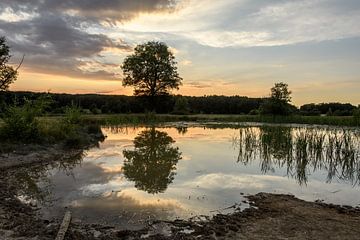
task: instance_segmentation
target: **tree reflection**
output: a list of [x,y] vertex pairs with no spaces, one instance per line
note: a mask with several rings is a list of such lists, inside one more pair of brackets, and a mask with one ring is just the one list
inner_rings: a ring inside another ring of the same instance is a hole
[[318,170],[323,170],[327,171],[327,181],[331,182],[334,177],[344,181],[348,181],[355,184],[360,180],[360,163],[359,159],[360,149],[360,144],[359,137],[355,131],[334,129],[330,130],[324,129],[295,128],[285,127],[263,126],[258,128],[250,127],[240,128],[239,137],[235,138],[234,142],[239,149],[238,161],[244,164],[248,164],[256,159],[260,159],[261,170],[263,173],[274,172],[276,167],[286,167],[288,176],[296,179],[301,184],[307,184],[309,174]]
[[123,154],[126,159],[123,168],[125,177],[130,180],[135,182],[135,186],[136,188],[153,194],[163,192],[167,189],[167,187],[174,179],[177,162],[181,159],[181,154],[179,151],[178,147],[173,147],[172,145],[175,141],[165,132],[158,131],[154,127],[143,131],[134,139],[134,150],[124,150]]

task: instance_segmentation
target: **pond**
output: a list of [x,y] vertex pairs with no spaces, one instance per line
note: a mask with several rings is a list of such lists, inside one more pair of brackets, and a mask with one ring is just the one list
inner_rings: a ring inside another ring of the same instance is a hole
[[288,193],[305,200],[319,200],[331,203],[356,206],[360,203],[360,190],[359,186],[360,170],[360,129],[347,129],[327,127],[268,125],[237,125],[224,127],[220,124],[208,125],[177,123],[170,125],[127,127],[104,127],[103,132],[108,138],[97,147],[91,149],[68,161],[18,173],[19,183],[23,186],[19,196],[30,201],[36,201],[44,218],[62,217],[65,208],[71,209],[75,221],[108,224],[133,229],[142,226],[152,220],[173,220],[179,218],[191,218],[197,216],[211,216],[220,212],[226,213],[248,207],[245,196],[259,192]]

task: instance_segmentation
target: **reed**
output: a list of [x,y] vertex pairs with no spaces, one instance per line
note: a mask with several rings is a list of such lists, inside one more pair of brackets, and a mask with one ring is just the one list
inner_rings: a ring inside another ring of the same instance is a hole
[[246,165],[256,160],[260,160],[261,170],[265,173],[270,171],[274,171],[275,166],[281,167],[286,166],[288,176],[296,179],[301,184],[306,184],[308,176],[311,172],[318,170],[326,171],[328,175],[327,180],[329,183],[335,178],[355,184],[359,181],[360,173],[360,143],[358,131],[354,129],[338,129],[318,128],[290,127],[267,126],[257,127],[244,127],[240,128],[238,137],[233,138],[234,144],[239,149],[238,161]]

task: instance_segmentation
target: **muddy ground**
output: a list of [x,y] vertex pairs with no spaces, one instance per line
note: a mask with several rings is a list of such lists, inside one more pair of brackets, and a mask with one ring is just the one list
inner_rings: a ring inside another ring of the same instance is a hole
[[[180,220],[169,222],[156,221],[139,231],[118,230],[114,227],[92,224],[84,224],[72,221],[64,239],[176,239],[316,239],[360,239],[360,209],[347,206],[340,206],[316,202],[307,202],[290,195],[279,195],[264,193],[260,193],[253,196],[248,196],[251,207],[243,211],[227,215],[218,214],[210,220]],[[39,219],[36,206],[21,202],[16,196],[18,186],[10,178],[20,169],[36,165],[39,166],[48,164],[52,161],[66,161],[83,153],[81,149],[69,151],[56,146],[46,148],[33,146],[24,146],[21,151],[1,154],[0,159],[0,239],[55,239],[62,219],[55,219],[50,221]]]

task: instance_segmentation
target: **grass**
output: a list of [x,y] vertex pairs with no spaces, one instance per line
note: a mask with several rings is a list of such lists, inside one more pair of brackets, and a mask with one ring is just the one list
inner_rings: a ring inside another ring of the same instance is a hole
[[30,144],[62,144],[66,147],[73,148],[79,148],[91,145],[104,138],[99,124],[84,124],[80,110],[80,109],[75,106],[69,107],[66,110],[66,114],[60,118],[50,118],[42,117],[44,108],[41,104],[43,100],[40,99],[35,101],[28,101],[22,106],[10,106],[4,116],[0,125],[0,152],[3,152],[9,148],[4,146],[21,143]]
[[239,135],[233,138],[233,144],[238,150],[238,161],[246,165],[253,161],[260,159],[261,165],[261,170],[265,173],[272,171],[277,166],[287,168],[287,175],[295,178],[301,184],[306,184],[308,175],[316,169],[327,171],[327,181],[330,182],[335,178],[347,181],[353,184],[359,184],[360,176],[359,172],[360,164],[359,153],[360,155],[360,139],[357,130],[353,129],[337,128],[324,128],[290,127],[269,126],[251,127],[246,126],[239,129]]
[[[348,116],[296,116],[298,115],[290,116],[272,116],[250,115],[231,115],[209,114],[182,115],[160,114],[102,114],[100,115],[83,115],[81,120],[85,123],[92,123],[105,125],[126,124],[139,124],[150,123],[173,122],[181,121],[192,122],[222,122],[226,123],[233,122],[248,122],[271,123],[301,124],[329,125],[332,126],[343,126],[356,127],[360,126],[360,121],[354,117]],[[55,116],[53,117],[47,117],[47,119],[55,119],[62,116]]]
[[[169,122],[177,122],[181,121],[188,122],[220,122],[224,127],[231,123],[252,122],[264,123],[309,124],[337,126],[360,127],[360,122],[358,118],[351,117],[329,116],[271,116],[249,115],[231,115],[209,114],[183,115],[159,114],[112,114],[90,115],[79,115],[76,109],[69,109],[66,115],[36,117],[37,123],[36,127],[38,139],[28,139],[28,142],[47,143],[52,144],[62,142],[65,146],[74,147],[88,144],[91,139],[96,135],[101,135],[100,125],[128,125],[149,124]],[[5,143],[10,141],[7,136],[0,136],[1,148],[5,148]],[[4,129],[5,122],[0,118],[0,129]],[[14,139],[12,142],[23,142],[24,138]],[[19,137],[19,134],[12,134],[13,137]]]

